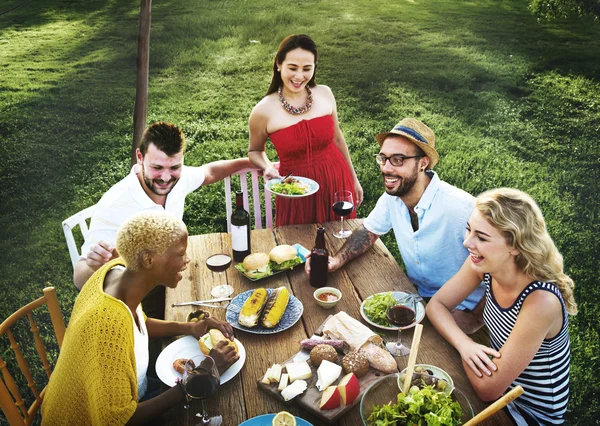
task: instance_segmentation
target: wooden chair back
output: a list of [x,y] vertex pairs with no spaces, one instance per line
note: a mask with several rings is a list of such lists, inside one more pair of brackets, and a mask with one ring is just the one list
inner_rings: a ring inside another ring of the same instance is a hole
[[[231,185],[231,176],[239,175],[241,189],[244,194],[244,208],[254,217],[255,229],[263,229],[261,201],[261,186],[259,182],[259,177],[260,169],[256,168],[245,168],[224,179],[225,183],[226,208],[227,222],[227,231],[231,233],[231,215],[233,211],[233,205],[235,198],[235,194],[232,194]],[[272,228],[273,224],[273,210],[271,193],[263,188],[264,196],[265,228]],[[252,210],[249,206],[249,193],[247,180],[249,176],[252,187]],[[276,166],[278,163],[274,163]]]
[[[39,328],[34,319],[32,311],[42,306],[47,305],[57,341],[60,350],[65,332],[65,325],[54,287],[48,287],[43,290],[44,296],[22,307],[8,317],[5,321],[0,324],[0,336],[6,335],[9,342],[19,368],[26,380],[29,388],[35,399],[31,405],[27,408],[15,380],[9,371],[5,361],[0,355],[0,370],[2,374],[0,381],[0,406],[10,425],[31,425],[41,405],[46,387],[40,391],[34,381],[32,372],[11,329],[20,319],[27,317],[41,364],[44,371],[49,378],[52,372],[48,359],[46,349],[39,332]],[[5,353],[0,350],[0,354]]]

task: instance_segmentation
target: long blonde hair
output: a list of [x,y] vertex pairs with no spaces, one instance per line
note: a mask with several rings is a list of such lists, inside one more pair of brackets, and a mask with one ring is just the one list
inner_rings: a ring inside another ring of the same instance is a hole
[[551,282],[559,288],[568,313],[574,316],[577,312],[577,305],[573,294],[574,282],[563,270],[563,258],[547,231],[545,221],[538,205],[529,195],[519,190],[508,188],[499,188],[482,193],[477,197],[475,207],[492,226],[500,231],[505,238],[508,245],[519,250],[520,254],[516,256],[517,266],[527,275],[539,281]]

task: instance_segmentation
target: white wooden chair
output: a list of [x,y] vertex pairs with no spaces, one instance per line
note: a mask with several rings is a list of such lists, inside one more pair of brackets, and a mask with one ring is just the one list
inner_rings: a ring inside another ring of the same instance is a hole
[[73,267],[80,258],[80,253],[73,234],[73,228],[79,225],[79,227],[84,239],[89,230],[88,221],[95,211],[96,205],[93,205],[81,211],[66,219],[62,223],[62,225],[68,248]]
[[[262,211],[260,198],[262,186],[259,181],[259,175],[260,169],[256,168],[245,168],[232,175],[225,178],[226,213],[227,219],[227,231],[231,233],[231,218],[235,196],[231,189],[231,177],[238,174],[240,178],[240,187],[244,194],[244,208],[254,217],[255,229],[263,229],[262,216]],[[263,190],[264,194],[265,228],[272,228],[273,224],[273,213],[271,192]],[[252,213],[249,207],[248,175],[249,175],[252,187]],[[278,163],[274,163],[276,166]]]
[[54,287],[47,287],[43,289],[44,296],[22,307],[16,311],[0,324],[0,336],[7,335],[13,354],[9,358],[14,358],[25,379],[28,387],[34,398],[33,403],[27,408],[15,379],[7,367],[7,362],[2,358],[9,357],[10,349],[6,348],[0,349],[0,369],[1,373],[0,384],[0,407],[10,425],[31,425],[34,421],[42,403],[46,387],[39,391],[40,384],[36,385],[34,381],[33,374],[17,340],[25,343],[17,333],[13,334],[12,329],[20,320],[27,318],[37,352],[41,362],[41,366],[49,379],[53,371],[49,363],[44,341],[40,335],[40,329],[47,329],[43,326],[38,327],[31,312],[43,305],[47,305],[58,346],[60,350],[66,330],[63,316],[58,301]]

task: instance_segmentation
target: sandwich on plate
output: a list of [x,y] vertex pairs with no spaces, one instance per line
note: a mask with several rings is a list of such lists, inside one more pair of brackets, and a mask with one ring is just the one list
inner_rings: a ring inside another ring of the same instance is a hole
[[248,277],[254,279],[259,279],[268,276],[272,275],[272,271],[270,265],[270,258],[268,254],[259,252],[248,255],[242,263],[235,266],[238,270]]
[[273,271],[277,271],[286,269],[290,269],[302,263],[302,258],[299,256],[295,247],[288,245],[278,245],[272,249],[269,253],[270,261],[271,261],[270,266]]

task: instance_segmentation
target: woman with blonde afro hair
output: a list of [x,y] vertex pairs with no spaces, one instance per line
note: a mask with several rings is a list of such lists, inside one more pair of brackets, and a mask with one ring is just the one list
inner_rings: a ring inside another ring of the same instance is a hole
[[[198,339],[212,328],[216,328],[233,341],[233,331],[230,324],[210,317],[199,322],[170,322],[146,317],[142,310],[141,301],[156,285],[176,288],[190,260],[186,254],[188,239],[187,230],[182,221],[166,212],[143,212],[132,217],[121,226],[117,235],[117,248],[122,257],[109,262],[95,272],[83,288],[75,303],[57,363],[48,385],[42,406],[42,424],[55,425],[110,424],[146,424],[157,419],[172,407],[184,401],[185,393],[180,385],[159,394],[160,386],[156,379],[154,385],[146,375],[149,360],[148,338],[191,335]],[[210,353],[221,373],[230,367],[240,356],[223,340]]]
[[[477,197],[474,210],[468,222],[464,244],[470,254],[460,271],[444,285],[427,305],[427,316],[440,334],[459,351],[467,376],[481,400],[492,401],[519,384],[526,392],[507,406],[507,410],[517,425],[563,424],[569,397],[570,341],[568,329],[569,316],[578,313],[573,294],[574,282],[564,273],[562,257],[548,233],[541,210],[530,196],[516,189],[501,188],[484,192]],[[476,343],[460,330],[452,318],[451,311],[483,280],[486,285],[484,320],[490,334],[490,347]]]

